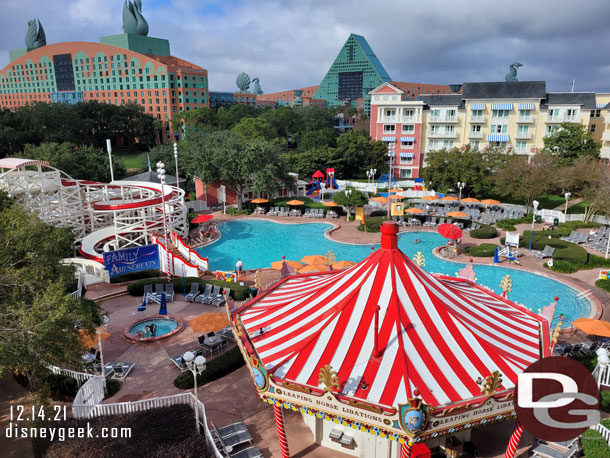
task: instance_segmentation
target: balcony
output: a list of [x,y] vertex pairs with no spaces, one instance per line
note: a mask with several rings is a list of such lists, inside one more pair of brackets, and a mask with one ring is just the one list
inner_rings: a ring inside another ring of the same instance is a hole
[[380,117],[378,122],[384,122],[389,124],[392,123],[397,123],[398,121],[398,117],[396,116],[384,116]]
[[457,114],[453,115],[430,115],[428,119],[429,124],[430,123],[456,123],[458,119]]
[[580,122],[580,116],[573,115],[569,116],[564,114],[560,115],[552,116],[551,117],[547,116],[546,123],[576,123]]
[[483,124],[485,121],[485,115],[480,115],[476,116],[471,116],[470,119],[470,123],[473,124]]
[[516,139],[531,139],[532,135],[532,133],[528,131],[522,132],[520,132],[518,131],[515,136]]
[[605,122],[606,124],[610,124],[610,114],[607,114],[605,117]]
[[525,155],[530,154],[529,151],[529,150],[530,149],[521,147],[519,148],[515,148],[514,150],[514,154],[519,155]]
[[600,151],[600,158],[605,159],[610,159],[610,147],[602,147]]
[[399,122],[404,123],[416,123],[421,122],[418,118],[417,116],[402,116]]
[[456,138],[456,131],[454,130],[452,131],[428,131],[427,135],[429,139],[430,138]]
[[469,134],[469,138],[479,139],[483,138],[483,132],[481,131],[470,131]]
[[519,115],[517,119],[517,122],[520,123],[533,123],[533,116],[531,115]]

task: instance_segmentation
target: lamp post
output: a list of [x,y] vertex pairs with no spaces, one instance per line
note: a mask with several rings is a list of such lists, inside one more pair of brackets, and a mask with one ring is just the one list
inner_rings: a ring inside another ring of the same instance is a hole
[[167,266],[167,274],[168,282],[172,281],[171,280],[171,270],[169,248],[168,229],[167,224],[167,220],[165,200],[165,193],[164,189],[165,183],[165,164],[160,161],[156,164],[157,166],[157,175],[159,179],[161,184],[162,204],[163,226],[164,234],[164,239],[166,255]]
[[223,203],[223,214],[226,214],[226,187],[225,185],[221,185],[219,188],[220,192],[221,191]]
[[457,186],[459,190],[459,199],[457,200],[461,201],[462,190],[463,190],[465,186],[465,182],[462,182],[458,181],[457,184]]
[[106,385],[105,368],[103,353],[102,340],[101,338],[102,330],[106,330],[107,325],[108,321],[108,317],[104,316],[103,324],[102,327],[98,327],[97,331],[98,341],[98,346],[100,354],[101,374],[103,378],[103,382],[104,390],[106,389]]
[[175,161],[176,187],[179,188],[180,188],[179,184],[178,167],[178,149],[177,144],[178,143],[174,142],[173,147]]
[[[349,200],[350,197],[352,193],[352,190],[350,189],[346,189],[344,192],[347,199]],[[347,210],[347,221],[349,221],[350,215],[350,207],[348,203]]]
[[110,139],[106,139],[107,153],[108,151],[110,169],[111,177],[111,181],[114,181],[113,167],[112,160],[112,152],[111,141]]
[[[196,401],[198,400],[197,389],[197,375],[201,374],[205,370],[206,366],[205,367],[206,359],[201,355],[196,356],[192,351],[188,351],[182,355],[188,369],[192,372],[194,385],[193,389],[194,393],[195,401]],[[199,415],[199,407],[196,402],[195,402],[195,413],[196,425],[197,433],[200,434]]]
[[320,184],[321,192],[320,194],[321,198],[321,202],[323,202],[324,192],[326,185],[327,184],[323,182]]
[[566,192],[564,195],[566,201],[565,206],[565,210],[564,215],[565,213],[565,221],[567,221],[567,214],[568,206],[568,202],[571,196],[571,194],[570,192]]
[[530,236],[529,250],[531,253],[532,248],[533,236],[534,227],[536,212],[539,205],[539,201],[534,200],[532,203],[533,209],[533,214],[531,227]]
[[390,194],[392,175],[392,163],[394,155],[394,148],[393,143],[388,152],[389,162],[388,184],[388,189],[387,216],[388,221],[390,218]]

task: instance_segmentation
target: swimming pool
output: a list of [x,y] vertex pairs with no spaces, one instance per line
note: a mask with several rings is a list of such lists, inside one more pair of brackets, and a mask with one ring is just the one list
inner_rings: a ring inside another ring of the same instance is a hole
[[[181,319],[170,316],[146,318],[138,320],[127,327],[124,333],[128,340],[141,342],[142,341],[150,342],[163,339],[172,336],[181,330],[183,326],[183,322]],[[156,331],[154,335],[146,327],[152,324],[156,325]]]
[[[263,220],[249,219],[224,222],[218,225],[223,236],[217,242],[197,250],[203,256],[210,257],[210,270],[232,270],[238,258],[243,261],[245,269],[270,267],[271,262],[279,260],[284,256],[288,260],[299,260],[304,256],[314,254],[326,255],[329,250],[335,254],[337,260],[346,260],[359,262],[371,252],[371,246],[376,248],[380,245],[354,245],[336,242],[326,238],[323,233],[333,226],[324,223],[280,224]],[[474,265],[477,283],[490,287],[497,293],[502,294],[499,285],[502,277],[508,273],[512,277],[513,285],[509,298],[514,301],[524,304],[535,311],[545,305],[550,304],[555,296],[559,297],[556,316],[563,312],[566,318],[564,325],[582,316],[588,316],[591,311],[591,305],[587,299],[579,298],[577,291],[555,280],[529,272],[497,266]],[[437,233],[427,232],[405,232],[399,234],[398,247],[411,258],[420,250],[425,256],[426,262],[425,269],[430,272],[441,273],[453,276],[464,265],[439,259],[431,253],[434,248],[445,244],[446,240]],[[415,239],[421,239],[420,243],[414,244]]]

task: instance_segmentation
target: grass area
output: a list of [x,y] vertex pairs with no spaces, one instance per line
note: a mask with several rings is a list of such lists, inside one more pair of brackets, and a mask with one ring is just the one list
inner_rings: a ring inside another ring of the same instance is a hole
[[[555,195],[545,194],[540,196],[536,197],[536,199],[540,204],[539,208],[544,209],[553,209],[565,203],[565,198],[560,195]],[[498,200],[503,203],[525,205],[525,202],[523,198],[517,198],[513,196],[508,196],[490,195],[482,198],[490,198]]]
[[500,248],[497,244],[484,243],[478,246],[470,246],[465,248],[465,252],[471,256],[476,257],[490,257],[494,256],[495,248]]
[[589,205],[584,202],[581,202],[573,206],[569,207],[567,213],[570,214],[584,214],[585,212],[585,205]]
[[145,153],[137,151],[121,151],[119,152],[113,152],[113,160],[120,162],[124,165],[126,169],[143,169],[147,164],[147,158]]

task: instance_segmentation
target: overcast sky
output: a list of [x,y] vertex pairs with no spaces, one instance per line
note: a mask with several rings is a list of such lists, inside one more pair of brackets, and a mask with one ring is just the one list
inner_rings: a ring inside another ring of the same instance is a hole
[[[149,36],[170,39],[172,55],[191,61],[209,70],[209,90],[236,90],[235,78],[243,70],[252,78],[258,75],[264,93],[318,84],[351,32],[365,37],[393,80],[445,84],[469,81],[503,81],[511,63],[517,61],[525,65],[519,71],[519,80],[546,80],[548,91],[569,91],[574,78],[576,91],[610,92],[610,1],[606,0],[428,0],[421,2],[410,0],[352,0],[348,1],[314,0],[143,0],[143,13],[149,24]],[[2,15],[0,31],[0,69],[9,63],[8,49],[23,48],[28,19],[36,17],[42,22],[49,44],[65,41],[96,41],[102,36],[122,33],[122,0],[0,0]]]

